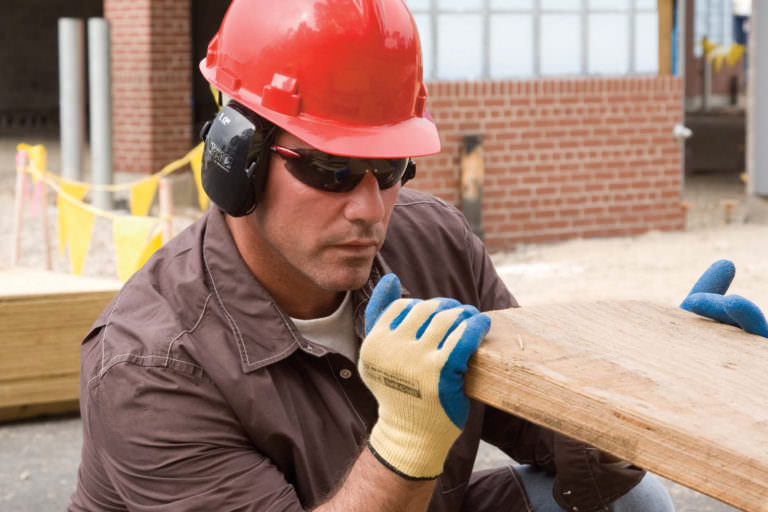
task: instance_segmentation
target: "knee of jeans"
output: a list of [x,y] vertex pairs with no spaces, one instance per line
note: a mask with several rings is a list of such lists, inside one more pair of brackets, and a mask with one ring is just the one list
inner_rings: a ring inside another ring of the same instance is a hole
[[610,508],[610,512],[674,512],[674,506],[667,490],[660,480],[653,474],[647,473],[643,479],[632,489],[628,493],[616,500]]

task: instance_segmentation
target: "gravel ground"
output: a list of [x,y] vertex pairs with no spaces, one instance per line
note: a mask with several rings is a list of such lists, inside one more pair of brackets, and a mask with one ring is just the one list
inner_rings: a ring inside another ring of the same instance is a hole
[[[717,258],[730,258],[737,264],[737,276],[732,289],[762,305],[768,305],[768,235],[768,227],[759,222],[726,224],[721,199],[734,199],[738,202],[736,219],[743,206],[743,186],[736,175],[697,175],[686,179],[684,198],[692,203],[685,232],[667,233],[654,232],[631,238],[576,240],[552,245],[521,245],[516,252],[493,255],[498,271],[523,306],[576,299],[636,298],[677,305],[701,272]],[[4,424],[0,428],[0,510],[22,511],[63,510],[75,485],[81,438],[81,424],[77,415]],[[13,206],[13,152],[17,140],[0,139],[0,230],[3,240],[11,241]],[[92,244],[86,264],[86,275],[112,277],[115,273],[109,222],[97,220]],[[727,512],[735,509],[675,484],[665,481],[678,511],[691,512]],[[43,257],[40,250],[41,233],[39,219],[26,219],[21,264],[28,267],[43,268]],[[508,463],[506,456],[491,446],[483,445],[476,464],[479,469]],[[49,149],[49,168],[56,169],[59,152],[53,138],[42,138]],[[176,230],[191,222],[192,215],[187,212],[174,222]],[[67,271],[66,258],[54,256],[54,269]],[[0,267],[10,264],[9,252],[0,253]],[[55,208],[49,208],[50,225],[55,231]]]

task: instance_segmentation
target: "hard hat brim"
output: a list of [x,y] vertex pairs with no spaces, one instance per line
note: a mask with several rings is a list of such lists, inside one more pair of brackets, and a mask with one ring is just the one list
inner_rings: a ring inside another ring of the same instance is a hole
[[427,117],[415,116],[395,123],[371,125],[345,123],[310,115],[302,112],[294,116],[275,111],[262,106],[260,96],[246,89],[230,90],[214,80],[215,73],[203,60],[200,64],[200,70],[206,80],[213,84],[225,94],[281,128],[321,151],[342,156],[373,158],[395,158],[425,156],[439,153],[441,148],[440,140],[437,128],[432,120]]

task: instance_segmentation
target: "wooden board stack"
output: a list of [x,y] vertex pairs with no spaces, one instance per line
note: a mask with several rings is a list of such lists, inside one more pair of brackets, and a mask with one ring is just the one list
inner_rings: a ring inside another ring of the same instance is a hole
[[0,421],[76,410],[79,389],[80,343],[91,325],[122,285],[117,281],[79,277],[66,274],[12,268],[0,270],[0,372]]

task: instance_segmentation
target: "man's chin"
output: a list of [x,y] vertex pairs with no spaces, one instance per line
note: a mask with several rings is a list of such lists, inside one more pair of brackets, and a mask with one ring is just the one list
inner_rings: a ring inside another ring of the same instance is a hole
[[372,265],[372,260],[354,261],[347,262],[337,265],[333,271],[326,274],[323,279],[325,285],[324,288],[334,291],[345,291],[358,289],[365,285],[369,278]]

